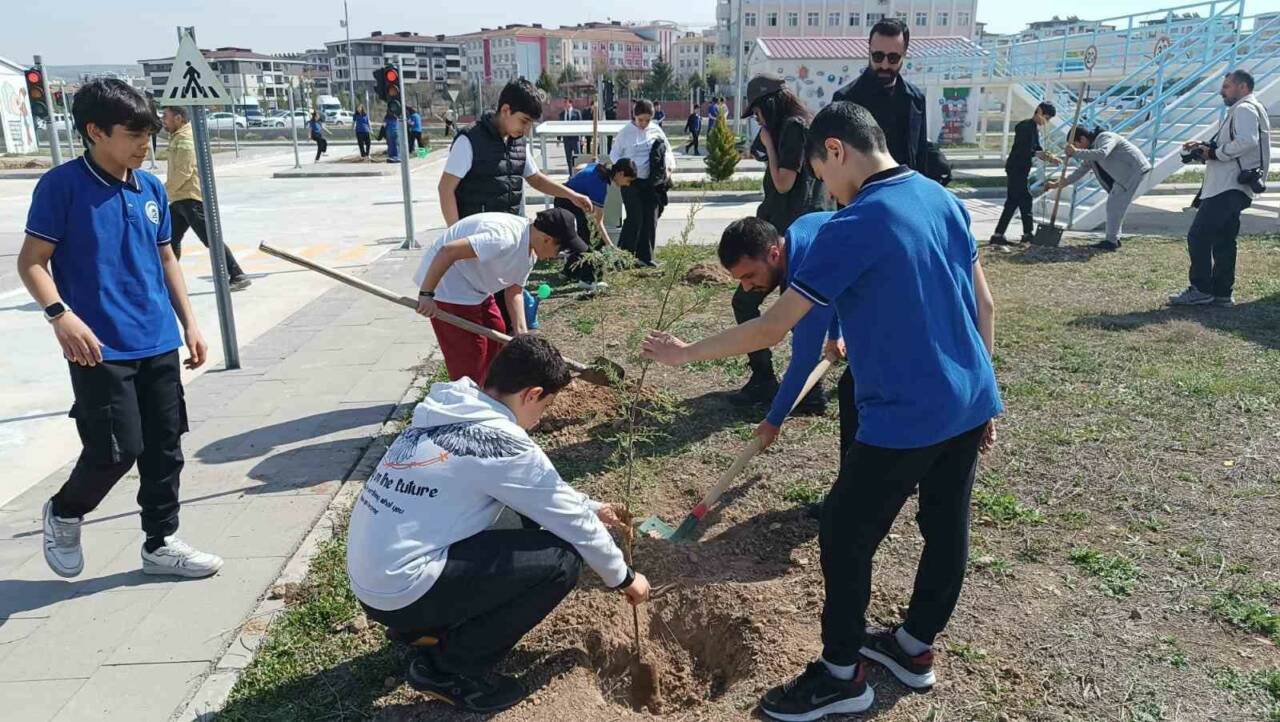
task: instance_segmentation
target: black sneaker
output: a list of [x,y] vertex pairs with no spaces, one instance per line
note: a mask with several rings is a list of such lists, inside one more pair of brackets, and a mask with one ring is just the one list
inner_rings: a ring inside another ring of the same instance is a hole
[[1009,241],[1003,234],[993,234],[989,240],[989,245],[1000,246],[1010,246],[1015,244],[1011,241]]
[[1028,234],[1024,233],[1021,237],[1018,243],[1026,245],[1032,243],[1033,234]]
[[796,678],[770,690],[763,696],[759,704],[762,711],[770,717],[785,722],[807,722],[820,719],[829,714],[859,713],[869,709],[874,700],[874,691],[865,683],[865,665],[858,664],[853,680],[840,680],[832,675],[821,660],[809,664],[804,672]]
[[1114,242],[1105,240],[1092,244],[1090,247],[1094,249],[1109,252],[1113,252],[1119,250],[1120,246],[1119,242]]
[[410,663],[407,680],[413,688],[430,697],[472,712],[489,713],[505,710],[519,703],[527,694],[519,682],[510,676],[492,675],[492,681],[476,677],[442,672],[435,667],[428,654],[418,654]]
[[778,381],[773,375],[753,374],[744,387],[730,396],[730,402],[738,406],[746,406],[771,403],[778,390]]
[[909,656],[897,641],[894,635],[896,628],[888,630],[868,628],[866,638],[859,652],[863,657],[878,662],[891,672],[902,683],[915,690],[927,690],[935,684],[936,678],[932,668],[934,653],[931,649],[919,655]]

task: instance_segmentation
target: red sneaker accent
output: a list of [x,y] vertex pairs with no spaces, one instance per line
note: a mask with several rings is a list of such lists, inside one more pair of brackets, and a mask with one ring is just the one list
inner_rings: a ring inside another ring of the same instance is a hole
[[934,655],[933,649],[931,649],[919,655],[910,657],[911,661],[915,664],[927,667],[932,666]]

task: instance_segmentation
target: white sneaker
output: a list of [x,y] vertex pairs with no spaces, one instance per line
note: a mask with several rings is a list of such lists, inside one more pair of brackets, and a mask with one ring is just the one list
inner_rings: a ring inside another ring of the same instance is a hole
[[152,552],[147,552],[144,545],[142,550],[143,572],[147,574],[170,575],[197,578],[212,576],[220,570],[224,561],[214,554],[199,552],[175,536],[165,537],[165,545]]
[[43,542],[44,556],[48,565],[55,574],[68,578],[77,576],[82,572],[84,565],[82,549],[80,541],[82,518],[65,519],[53,516],[51,510],[52,500],[46,502],[43,508]]
[[1168,305],[1177,306],[1204,305],[1211,304],[1214,300],[1214,296],[1203,292],[1192,286],[1188,286],[1185,290],[1178,294],[1173,294],[1168,297]]
[[601,281],[593,283],[589,283],[584,281],[579,281],[578,285],[580,289],[589,293],[594,293],[594,292],[607,289],[610,285],[605,282]]

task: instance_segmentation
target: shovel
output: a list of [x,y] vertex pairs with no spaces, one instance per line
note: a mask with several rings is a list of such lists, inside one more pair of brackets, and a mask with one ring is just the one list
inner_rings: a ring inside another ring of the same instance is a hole
[[[270,255],[296,264],[315,271],[347,285],[400,305],[417,310],[417,300],[400,294],[274,247],[261,242],[258,249]],[[590,366],[564,356],[565,364],[583,380],[596,385],[610,387],[618,385],[624,377],[625,371],[619,364],[603,357],[597,357]],[[513,337],[445,312],[437,310],[434,318],[505,345]]]
[[[638,528],[641,533],[657,538],[679,541],[688,539],[696,528],[698,523],[706,514],[751,459],[762,450],[759,437],[753,437],[746,447],[720,477],[712,488],[708,490],[700,501],[677,528],[673,528],[655,515],[646,519]],[[815,367],[807,379],[803,388],[792,405],[791,410],[811,391],[832,364],[824,357]]]
[[[1064,186],[1059,185],[1057,189],[1053,208],[1048,225],[1040,224],[1031,239],[1031,245],[1056,247],[1060,245],[1064,229],[1055,225]],[[1082,90],[1078,96],[1072,124],[1068,132],[1067,143],[1070,143],[1070,134],[1078,123],[1081,112],[1083,99],[1087,93],[1088,84],[1082,86]],[[1065,179],[1067,171],[1067,159],[1064,154],[1061,172],[1059,176],[1059,184]]]

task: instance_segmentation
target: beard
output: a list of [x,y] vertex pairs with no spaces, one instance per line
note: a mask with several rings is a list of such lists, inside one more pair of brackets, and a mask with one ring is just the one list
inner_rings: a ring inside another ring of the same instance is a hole
[[900,73],[896,70],[890,69],[879,69],[871,66],[872,71],[880,82],[886,87],[890,87],[894,85]]

